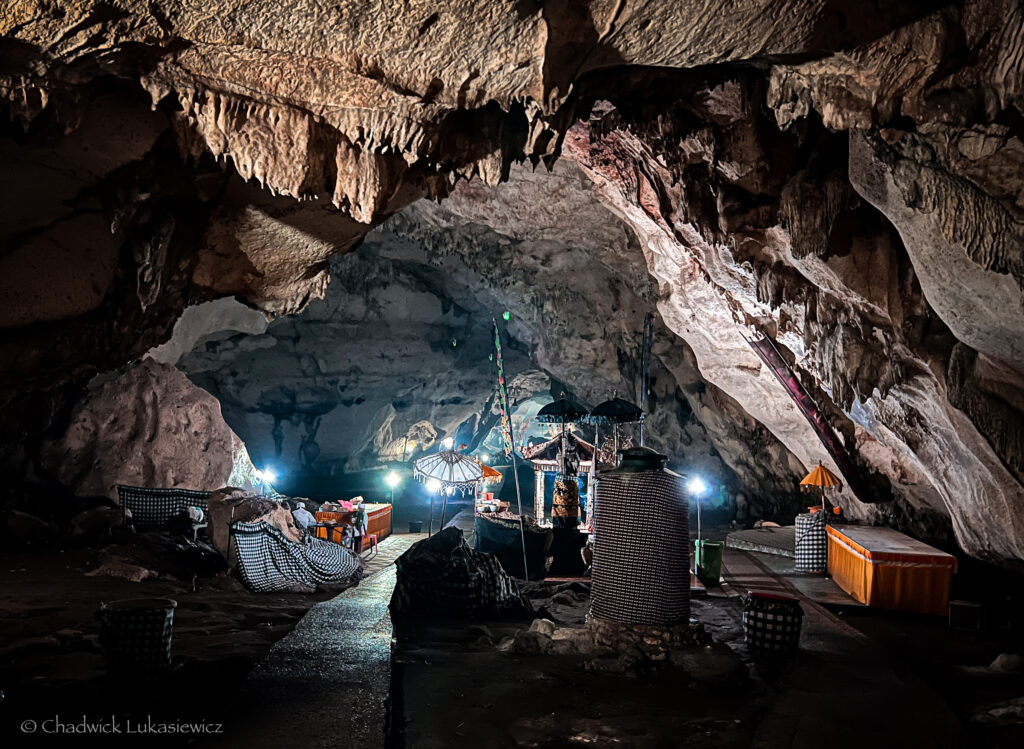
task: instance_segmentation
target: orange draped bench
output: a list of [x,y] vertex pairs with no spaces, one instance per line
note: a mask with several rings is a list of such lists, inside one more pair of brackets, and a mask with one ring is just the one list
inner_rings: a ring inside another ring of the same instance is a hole
[[828,570],[834,581],[852,597],[868,606],[917,613],[948,615],[952,576],[957,570],[957,560],[953,556],[887,527],[875,527],[841,525],[827,527],[828,541]]

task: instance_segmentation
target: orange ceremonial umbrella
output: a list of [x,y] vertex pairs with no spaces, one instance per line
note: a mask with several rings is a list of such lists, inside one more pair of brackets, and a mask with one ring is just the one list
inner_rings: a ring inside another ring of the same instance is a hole
[[813,470],[800,482],[801,488],[805,491],[811,491],[820,490],[822,498],[822,508],[824,511],[825,503],[825,494],[830,491],[837,492],[843,487],[841,480],[827,468],[819,462],[818,466]]

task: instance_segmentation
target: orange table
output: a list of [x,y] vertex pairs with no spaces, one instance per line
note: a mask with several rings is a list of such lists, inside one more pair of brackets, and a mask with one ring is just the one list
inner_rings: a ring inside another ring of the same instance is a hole
[[378,504],[366,503],[367,517],[367,535],[371,535],[376,534],[378,542],[382,541],[392,533],[392,505],[388,504]]
[[[318,523],[324,523],[330,521],[336,522],[336,526],[330,529],[330,541],[341,544],[344,527],[352,525],[353,512],[329,512],[319,511],[315,513],[315,518]],[[328,528],[322,527],[315,528],[315,537],[323,539],[328,539]]]
[[873,607],[928,614],[947,615],[950,595],[951,579],[957,568],[957,558],[887,527],[839,525],[827,527],[828,541],[828,570],[834,581],[856,600]]

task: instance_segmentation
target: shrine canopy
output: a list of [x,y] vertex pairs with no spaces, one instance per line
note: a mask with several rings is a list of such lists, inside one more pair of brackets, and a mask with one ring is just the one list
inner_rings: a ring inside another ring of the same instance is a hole
[[[552,471],[557,470],[559,452],[561,448],[562,435],[558,435],[546,441],[531,447],[524,448],[522,452],[524,458],[533,462],[535,471]],[[593,445],[571,433],[566,433],[565,438],[571,450],[574,446],[580,459],[580,469],[588,469],[592,466],[595,449]]]
[[609,400],[599,404],[593,408],[585,420],[593,424],[613,425],[618,424],[639,423],[644,420],[644,415],[639,406],[614,396]]
[[586,409],[571,400],[567,400],[563,391],[560,399],[546,405],[539,410],[535,419],[540,423],[552,423],[564,425],[582,421],[587,415]]

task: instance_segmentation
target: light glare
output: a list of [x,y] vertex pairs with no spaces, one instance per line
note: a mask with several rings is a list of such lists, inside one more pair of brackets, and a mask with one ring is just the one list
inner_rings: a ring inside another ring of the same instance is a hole
[[398,486],[401,482],[401,477],[394,471],[390,471],[385,478],[386,485],[393,489]]
[[435,479],[431,479],[426,482],[426,486],[427,490],[433,493],[439,493],[442,488],[442,484],[439,480]]
[[701,478],[696,476],[689,481],[688,488],[691,495],[699,497],[705,493],[707,487]]

